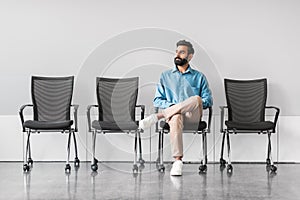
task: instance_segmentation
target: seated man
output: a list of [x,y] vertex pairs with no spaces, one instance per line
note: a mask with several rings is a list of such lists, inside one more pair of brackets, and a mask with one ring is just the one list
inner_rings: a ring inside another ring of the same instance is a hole
[[149,128],[159,120],[165,118],[170,127],[170,138],[173,158],[176,158],[169,175],[182,175],[182,169],[183,147],[182,134],[184,121],[193,122],[197,122],[201,119],[203,107],[204,108],[212,106],[212,99],[211,92],[208,86],[208,83],[204,75],[200,72],[194,69],[192,69],[189,63],[193,56],[194,52],[193,46],[189,41],[181,40],[177,42],[176,56],[174,60],[175,65],[173,69],[168,70],[162,73],[160,78],[160,82],[157,87],[153,105],[162,109],[162,112],[155,114],[149,116],[139,122],[139,128],[144,130]]

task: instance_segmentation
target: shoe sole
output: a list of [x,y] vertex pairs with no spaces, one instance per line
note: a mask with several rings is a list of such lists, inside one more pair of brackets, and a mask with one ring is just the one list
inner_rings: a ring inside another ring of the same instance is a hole
[[170,173],[171,176],[181,176],[183,174],[179,172],[177,173]]

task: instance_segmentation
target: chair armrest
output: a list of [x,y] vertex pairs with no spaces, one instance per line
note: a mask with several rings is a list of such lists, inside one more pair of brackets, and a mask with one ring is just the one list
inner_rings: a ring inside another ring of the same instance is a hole
[[273,123],[275,124],[273,131],[274,133],[276,128],[276,127],[279,115],[280,111],[281,110],[277,107],[273,106],[266,106],[265,109],[272,109],[276,110],[276,111]]
[[225,115],[225,109],[229,108],[226,106],[221,106],[219,107],[221,111],[219,112],[221,112],[220,115],[220,132],[224,132],[224,127],[223,127]]
[[90,112],[92,108],[96,108],[99,106],[97,105],[88,105],[87,109],[87,113],[88,127],[88,131],[91,132],[91,117]]
[[23,105],[20,107],[19,114],[21,121],[23,132],[25,132],[25,128],[23,124],[24,124],[24,116],[23,112],[26,107],[33,107],[33,105],[31,104],[27,104]]
[[136,105],[136,107],[140,107],[141,109],[141,119],[144,119],[145,111],[145,105]]
[[77,115],[78,111],[79,105],[75,104],[70,106],[74,108],[73,116],[74,115],[75,128],[75,132],[79,131],[78,130],[78,113]]

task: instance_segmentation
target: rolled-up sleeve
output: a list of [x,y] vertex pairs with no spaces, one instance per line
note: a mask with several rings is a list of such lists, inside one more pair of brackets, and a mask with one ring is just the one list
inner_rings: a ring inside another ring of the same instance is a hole
[[156,88],[155,97],[153,101],[154,106],[157,107],[164,109],[168,107],[174,103],[168,101],[166,95],[166,93],[163,81],[163,73],[160,78],[160,82],[158,83]]

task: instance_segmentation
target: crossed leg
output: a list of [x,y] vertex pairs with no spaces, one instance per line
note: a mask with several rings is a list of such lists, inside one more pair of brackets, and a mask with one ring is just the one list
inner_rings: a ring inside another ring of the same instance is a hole
[[173,156],[176,159],[181,159],[183,155],[182,138],[182,133],[184,121],[193,122],[198,122],[202,115],[202,101],[201,97],[197,96],[192,96],[185,100],[186,101],[181,102],[163,110],[159,113],[153,114],[147,117],[139,122],[139,128],[144,130],[149,128],[159,120],[163,118],[169,123],[170,129],[171,144]]

